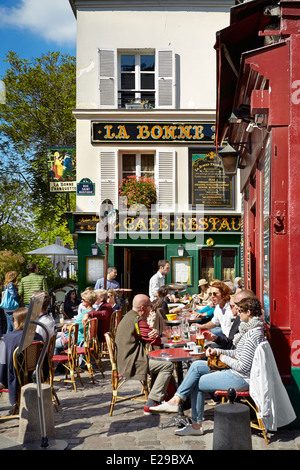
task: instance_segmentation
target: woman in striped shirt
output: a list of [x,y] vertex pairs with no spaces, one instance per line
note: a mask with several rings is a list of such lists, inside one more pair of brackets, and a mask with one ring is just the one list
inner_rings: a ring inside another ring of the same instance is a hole
[[220,360],[231,368],[215,372],[211,372],[207,365],[206,361],[200,360],[193,362],[186,375],[184,380],[178,389],[174,397],[168,402],[156,407],[153,411],[162,412],[177,412],[180,401],[184,401],[191,395],[191,412],[192,424],[175,431],[176,435],[203,435],[202,422],[205,403],[203,393],[208,392],[213,392],[218,389],[226,390],[231,387],[238,391],[243,391],[248,390],[249,386],[250,373],[255,351],[259,343],[264,342],[264,325],[260,315],[262,315],[261,304],[257,298],[245,298],[238,305],[241,322],[239,332],[235,336],[233,342],[235,349],[231,350],[214,349],[208,348],[206,352],[206,356],[219,356]]

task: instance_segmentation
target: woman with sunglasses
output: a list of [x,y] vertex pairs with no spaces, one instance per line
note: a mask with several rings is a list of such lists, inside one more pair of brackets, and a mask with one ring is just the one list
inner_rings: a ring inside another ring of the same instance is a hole
[[200,328],[207,330],[207,329],[212,330],[214,334],[219,334],[223,333],[228,337],[234,318],[232,311],[230,307],[230,297],[232,293],[230,289],[224,282],[220,281],[216,281],[211,284],[210,289],[210,297],[212,305],[215,307],[212,319],[208,323],[200,324]]
[[206,362],[202,360],[194,361],[188,371],[183,381],[177,390],[176,394],[169,401],[149,410],[159,412],[178,412],[179,403],[186,400],[190,395],[191,399],[191,413],[192,423],[182,428],[175,431],[175,435],[203,435],[202,423],[205,403],[204,393],[210,393],[219,389],[226,390],[231,387],[238,391],[244,391],[249,389],[250,373],[255,352],[257,347],[264,339],[264,325],[261,315],[262,315],[261,304],[257,298],[246,298],[239,303],[239,313],[241,321],[239,332],[234,338],[233,342],[236,349],[227,350],[207,348],[206,356],[219,356],[220,360],[226,364],[230,368],[219,371],[211,372]]

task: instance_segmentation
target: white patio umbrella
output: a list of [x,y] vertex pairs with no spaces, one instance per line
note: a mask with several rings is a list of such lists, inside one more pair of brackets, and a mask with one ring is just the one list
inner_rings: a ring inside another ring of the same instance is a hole
[[54,270],[57,270],[61,274],[65,270],[66,270],[69,264],[68,256],[75,256],[74,251],[64,247],[62,242],[59,237],[56,237],[55,243],[50,245],[45,246],[31,251],[26,253],[32,255],[42,255],[46,256],[51,257],[51,262],[53,266]]

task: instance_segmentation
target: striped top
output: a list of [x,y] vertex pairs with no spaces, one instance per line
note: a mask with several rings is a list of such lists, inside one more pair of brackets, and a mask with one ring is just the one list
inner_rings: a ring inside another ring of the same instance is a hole
[[47,284],[45,279],[44,276],[36,274],[37,273],[31,273],[23,278],[22,277],[18,290],[18,294],[22,297],[23,303],[24,305],[28,305],[32,296],[32,293],[37,290],[48,291]]
[[222,362],[226,364],[231,368],[233,372],[240,376],[249,383],[251,369],[255,352],[257,347],[261,342],[265,340],[264,335],[264,331],[263,327],[255,327],[244,334],[238,343],[236,349],[230,350],[224,350],[216,348],[217,353],[218,355],[223,354],[222,358]]

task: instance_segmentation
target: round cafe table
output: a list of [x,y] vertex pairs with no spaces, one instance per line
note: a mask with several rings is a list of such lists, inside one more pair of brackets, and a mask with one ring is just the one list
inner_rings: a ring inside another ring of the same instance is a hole
[[[177,370],[178,384],[179,386],[183,379],[182,362],[192,362],[195,358],[200,359],[205,353],[205,352],[195,355],[191,355],[190,352],[182,348],[170,348],[168,349],[155,350],[149,353],[149,356],[157,360],[169,361],[177,363]],[[184,415],[183,406],[180,402],[178,414],[170,419],[166,424],[160,424],[159,428],[165,428],[173,424],[179,427],[188,425],[190,423],[190,419]]]
[[149,356],[157,360],[168,361],[172,362],[177,363],[177,367],[178,385],[180,385],[183,379],[183,375],[182,362],[190,362],[195,359],[199,359],[205,355],[204,350],[202,353],[195,355],[191,354],[191,351],[188,351],[182,348],[176,348],[171,348],[165,349],[155,350],[149,353]]

